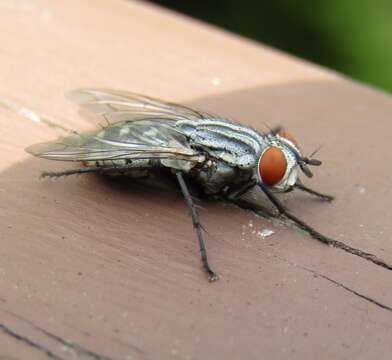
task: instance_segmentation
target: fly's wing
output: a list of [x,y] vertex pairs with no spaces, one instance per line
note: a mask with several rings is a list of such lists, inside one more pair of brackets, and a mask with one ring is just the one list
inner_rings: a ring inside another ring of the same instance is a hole
[[51,142],[35,144],[27,148],[26,151],[36,156],[52,160],[73,161],[112,160],[121,159],[169,159],[182,160],[196,162],[202,161],[204,157],[197,151],[189,147],[185,135],[181,134],[165,121],[142,120],[135,122],[120,122],[107,127],[94,134],[74,134]]
[[186,135],[174,126],[178,120],[191,119],[202,119],[204,115],[184,106],[169,103],[136,94],[111,90],[89,89],[80,89],[69,93],[68,97],[83,107],[104,117],[112,124],[94,134],[74,134],[52,142],[37,144],[25,149],[30,153],[36,156],[54,160],[73,161],[107,160],[124,159],[162,159],[185,160],[195,162],[203,161],[204,157],[197,150],[190,148]]
[[167,102],[133,93],[121,91],[105,89],[78,89],[67,94],[67,98],[88,110],[102,116],[110,122],[125,121],[136,121],[146,119],[155,119],[164,120],[170,122],[181,120],[198,119],[204,119],[210,114],[199,112],[185,106]]
[[98,89],[80,89],[69,93],[67,97],[88,110],[105,117],[111,124],[95,134],[75,134],[50,142],[33,145],[26,149],[30,153],[36,156],[54,160],[75,161],[129,159],[162,159],[185,160],[195,162],[201,161],[205,158],[197,150],[190,148],[185,135],[175,128],[175,124],[178,120],[203,118],[203,114],[184,106],[168,103],[141,95],[121,91]]

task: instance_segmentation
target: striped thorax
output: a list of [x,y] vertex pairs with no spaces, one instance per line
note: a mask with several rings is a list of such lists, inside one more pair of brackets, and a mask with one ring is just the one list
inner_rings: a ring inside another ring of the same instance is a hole
[[[290,134],[286,132],[281,132],[277,134],[261,134],[251,128],[223,119],[210,118],[212,119],[181,120],[176,123],[176,127],[189,138],[190,143],[192,147],[205,151],[208,155],[225,163],[233,168],[242,170],[244,175],[251,172],[253,177],[271,187],[276,191],[284,191],[294,185],[298,177],[297,170],[297,159],[302,158],[296,142]],[[232,176],[239,175],[234,170]]]

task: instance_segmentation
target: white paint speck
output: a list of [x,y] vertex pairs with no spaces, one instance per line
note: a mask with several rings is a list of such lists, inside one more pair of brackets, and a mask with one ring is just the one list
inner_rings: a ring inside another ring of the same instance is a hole
[[59,131],[68,135],[71,133],[76,133],[72,129],[68,129],[64,127],[49,119],[48,117],[38,113],[28,108],[21,106],[10,101],[6,99],[0,98],[0,108],[4,108],[13,112],[27,119],[36,123],[42,123]]
[[365,194],[366,192],[366,188],[362,186],[358,186],[358,192],[361,194]]
[[27,118],[32,121],[37,123],[41,122],[41,119],[39,115],[33,111],[27,108],[23,108],[23,107],[17,110],[18,114]]
[[246,225],[242,225],[242,233],[241,233],[243,237],[246,233]]
[[260,239],[264,239],[274,234],[276,232],[270,229],[265,229],[263,230],[258,232],[257,234]]
[[52,12],[48,9],[43,9],[40,13],[40,17],[43,22],[47,22],[51,20],[52,16]]
[[221,83],[221,79],[217,77],[213,78],[210,80],[210,81],[213,86],[219,86]]

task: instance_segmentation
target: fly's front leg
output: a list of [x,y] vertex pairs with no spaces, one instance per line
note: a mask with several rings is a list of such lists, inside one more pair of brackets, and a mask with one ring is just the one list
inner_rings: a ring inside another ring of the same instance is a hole
[[302,191],[313,195],[325,201],[326,201],[330,202],[334,200],[334,196],[326,194],[324,194],[309,188],[305,186],[300,182],[298,182],[293,186],[296,188]]
[[44,171],[41,174],[40,178],[44,178],[48,177],[51,178],[56,178],[64,176],[75,175],[90,173],[98,173],[103,174],[113,172],[118,172],[125,171],[131,169],[135,169],[133,166],[133,168],[129,165],[122,165],[120,166],[106,166],[88,167],[84,167],[77,169],[72,169],[58,172]]
[[298,226],[305,231],[314,238],[325,244],[333,246],[337,245],[337,241],[329,238],[323,235],[307,224],[286,210],[286,209],[269,189],[262,183],[258,183],[258,185],[268,198],[278,210],[280,214],[291,220]]
[[193,225],[197,233],[199,243],[201,259],[202,261],[203,267],[208,276],[208,280],[211,282],[216,281],[218,277],[211,269],[208,262],[207,254],[204,240],[203,235],[203,228],[199,220],[199,217],[191,196],[188,189],[181,172],[177,172],[176,175],[181,189],[187,205],[190,211],[192,219]]
[[274,136],[278,134],[279,132],[284,131],[284,128],[282,126],[278,125],[279,126],[276,126],[272,128],[270,128],[268,133],[269,135],[273,135]]

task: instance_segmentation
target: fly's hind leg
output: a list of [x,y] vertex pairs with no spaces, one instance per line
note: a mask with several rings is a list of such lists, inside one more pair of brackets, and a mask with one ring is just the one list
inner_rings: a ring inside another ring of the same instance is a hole
[[88,167],[84,167],[76,169],[72,169],[58,172],[44,171],[41,174],[40,178],[45,178],[47,177],[52,178],[56,178],[64,176],[75,175],[90,173],[98,173],[102,174],[120,172],[124,172],[131,169],[135,169],[135,167],[131,167],[131,165],[123,165],[119,166],[104,166]]
[[211,269],[208,262],[207,254],[204,240],[203,235],[203,228],[199,220],[199,217],[191,196],[182,174],[181,172],[177,172],[176,174],[179,184],[187,205],[190,211],[194,228],[195,228],[198,238],[200,250],[201,259],[202,261],[203,267],[208,276],[208,280],[211,282],[216,281],[218,277]]

